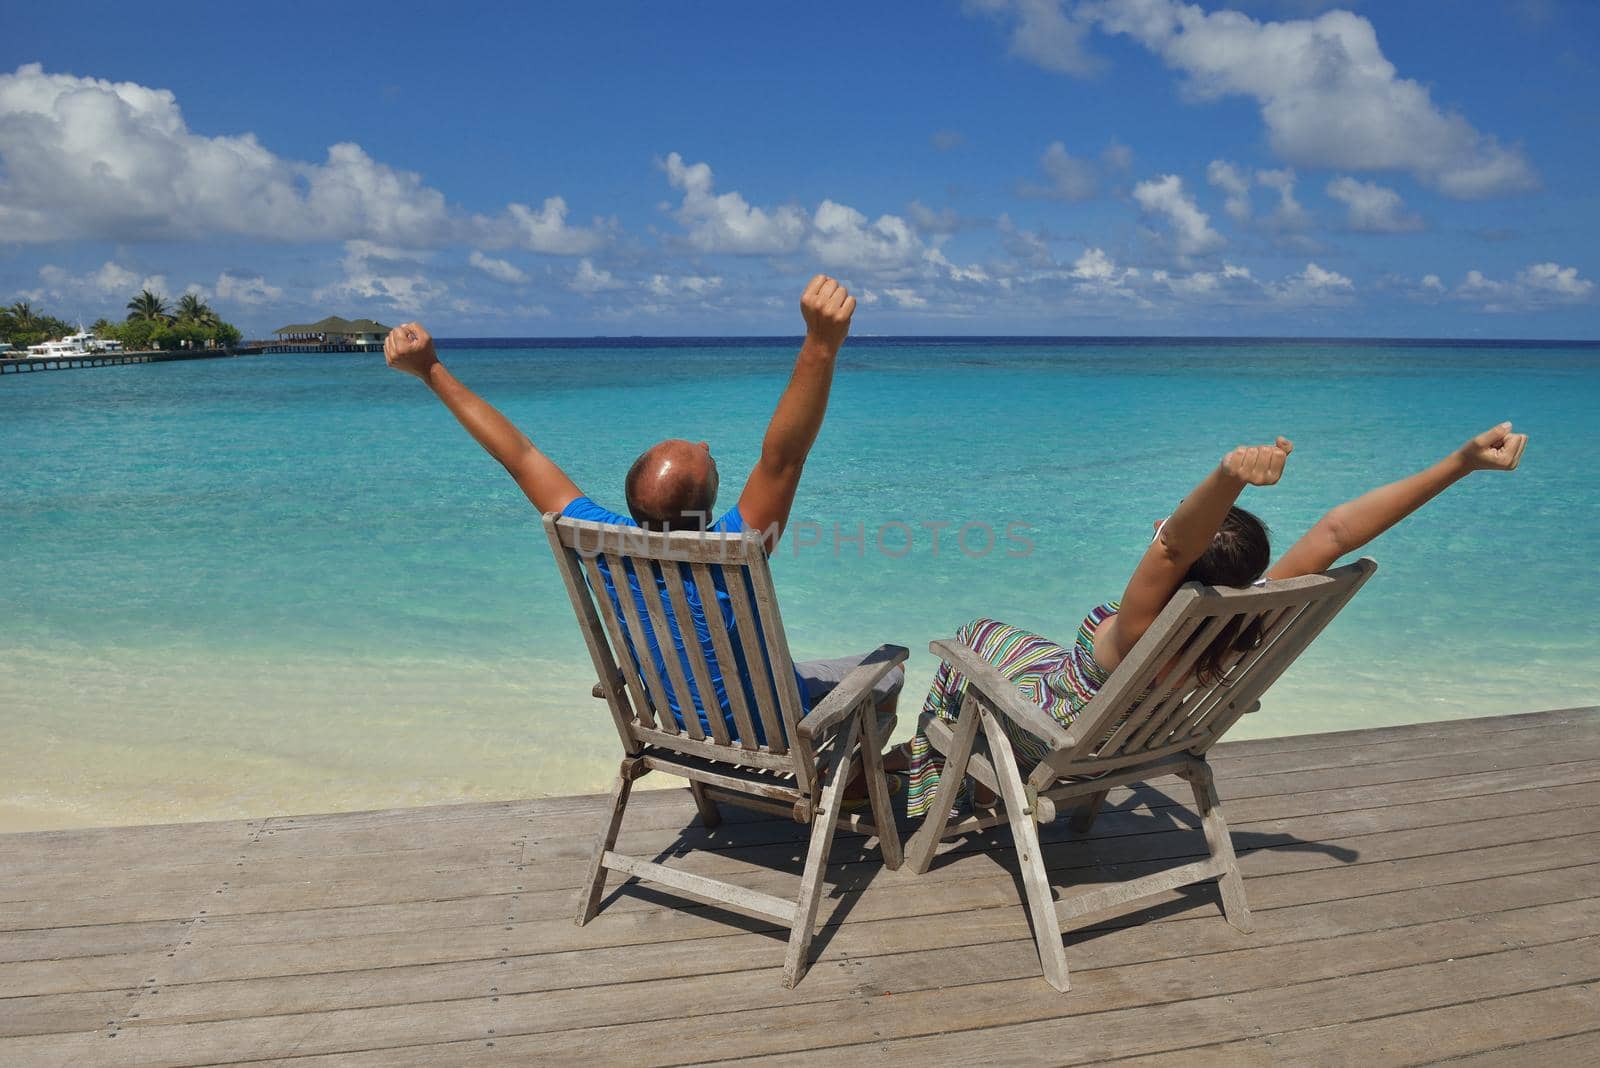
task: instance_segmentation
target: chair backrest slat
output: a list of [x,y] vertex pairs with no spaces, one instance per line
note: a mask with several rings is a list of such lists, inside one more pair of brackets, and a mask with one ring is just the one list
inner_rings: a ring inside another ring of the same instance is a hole
[[614,585],[615,599],[620,605],[620,615],[629,638],[632,655],[637,658],[640,673],[648,692],[655,715],[657,729],[670,733],[679,733],[680,729],[672,714],[665,688],[655,667],[650,650],[650,631],[645,620],[640,614],[628,580],[629,571],[624,567],[624,558],[616,553],[607,552],[601,555]]
[[[608,657],[614,653],[613,662],[620,663],[630,697],[629,708],[638,721],[647,726],[654,726],[652,698],[648,689],[640,674],[639,666],[623,636],[623,627],[598,567],[597,558],[563,553],[560,559],[570,567],[581,568],[586,576],[591,597],[587,599],[588,612],[599,614],[610,641]],[[578,604],[577,596],[569,587],[569,595],[574,596],[574,605]]]
[[1219,737],[1241,716],[1246,712],[1320,634],[1357,591],[1376,566],[1367,558],[1349,567],[1365,564],[1370,568],[1357,581],[1316,604],[1310,606],[1295,619],[1292,636],[1286,626],[1273,647],[1257,664],[1249,679],[1241,680],[1233,701],[1223,715],[1215,716],[1204,726],[1214,738]]
[[[720,745],[729,745],[730,739],[724,717],[720,712],[709,665],[706,660],[704,648],[695,637],[696,633],[682,571],[684,564],[670,562],[659,565],[667,591],[673,615],[684,637],[685,657],[689,663],[700,706],[707,710],[707,719],[713,739]],[[714,618],[708,618],[708,630],[717,629],[711,625],[719,621]],[[689,709],[695,702],[689,702],[681,705]],[[688,718],[698,721],[698,717],[691,714]],[[713,593],[713,608],[716,601]],[[707,608],[702,600],[702,609]]]
[[1130,752],[1148,747],[1154,738],[1162,736],[1164,728],[1193,695],[1198,686],[1193,674],[1195,663],[1221,631],[1240,616],[1217,615],[1195,630],[1179,655],[1163,673],[1161,691],[1148,693],[1141,705],[1149,710],[1143,726],[1129,738],[1125,749]]
[[[661,533],[546,515],[543,520],[597,671],[605,681],[618,729],[630,754],[643,743],[687,754],[793,774],[795,788],[808,792],[815,784],[815,754],[796,729],[805,712],[761,540],[756,534]],[[719,675],[724,693],[716,692]]]
[[[664,584],[664,571],[674,567],[673,563],[635,557],[631,562],[642,591],[647,614],[661,660],[666,669],[671,690],[667,699],[675,700],[682,729],[694,740],[703,740],[706,735],[676,647],[673,628],[669,624],[659,591]],[[680,625],[688,624],[688,637],[684,639],[684,645],[699,644],[694,640],[695,628],[686,616],[678,621]]]
[[[630,727],[642,708],[648,716],[647,704],[640,689],[637,705],[629,698],[626,684],[619,686],[617,681],[623,677],[606,639],[606,627],[615,628],[614,618],[597,610],[586,586],[585,575],[577,554],[557,553],[558,567],[570,599],[573,604],[586,645],[597,671],[601,675],[607,702],[626,752],[630,756],[638,752],[639,744]],[[639,679],[625,650],[623,658],[635,686]]]
[[[1106,682],[1108,687],[1115,683],[1140,699],[1128,702],[1123,716],[1105,720],[1094,728],[1085,723],[1085,733],[1098,733],[1102,738],[1094,747],[1094,751],[1107,755],[1121,751],[1145,723],[1142,702],[1159,685],[1156,680],[1166,665],[1182,654],[1185,642],[1207,622],[1188,613],[1179,616],[1163,635],[1162,641],[1143,660],[1132,660],[1132,652]],[[1117,679],[1122,665],[1133,668],[1124,679]],[[1167,686],[1177,685],[1180,679],[1167,678]]]
[[[748,751],[758,749],[757,737],[741,680],[738,676],[736,659],[726,630],[722,626],[710,625],[708,629],[718,662],[722,667],[725,690],[738,732],[738,745]],[[697,562],[690,565],[697,589],[701,592],[703,604],[707,598],[715,599],[711,592],[715,589],[714,577],[706,564]],[[714,624],[719,621],[713,619],[708,622]]]
[[775,691],[755,621],[755,616],[743,571],[725,571],[727,590],[734,613],[742,651],[754,692],[756,706],[766,747],[775,752],[784,752],[787,748],[786,738],[780,723]]
[[[1081,713],[1072,733],[1080,740],[1075,747],[1050,754],[1036,779],[1094,760],[1117,760],[1181,748],[1203,753],[1241,716],[1303,651],[1377,568],[1366,558],[1327,573],[1271,583],[1252,589],[1219,589],[1190,584],[1181,589]],[[1195,663],[1233,621],[1240,624],[1236,634],[1257,623],[1261,640],[1253,647],[1224,656],[1220,678],[1204,684],[1195,675]]]
[[[1296,624],[1315,608],[1312,603],[1293,605],[1256,617],[1263,619],[1263,638],[1255,648],[1232,656],[1225,665],[1225,684],[1211,687],[1206,693],[1205,699],[1191,708],[1171,732],[1174,737],[1197,734],[1210,728],[1222,714],[1244,695],[1239,683],[1252,676],[1262,661],[1285,640],[1289,640],[1296,631]],[[1270,627],[1265,620],[1273,616]]]
[[790,745],[806,758],[805,763],[809,763],[812,752],[811,742],[797,731],[805,712],[774,589],[771,582],[770,572],[765,569],[752,569],[749,574],[751,590],[762,619],[767,622],[766,644],[770,659],[779,706]]

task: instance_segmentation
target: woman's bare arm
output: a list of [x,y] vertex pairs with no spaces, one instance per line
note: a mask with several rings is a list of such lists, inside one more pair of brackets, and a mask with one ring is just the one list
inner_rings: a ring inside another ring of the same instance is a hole
[[1165,522],[1140,561],[1123,594],[1119,611],[1098,628],[1094,641],[1094,657],[1106,671],[1115,668],[1148,629],[1182,583],[1190,567],[1205,553],[1237,498],[1247,485],[1272,485],[1280,479],[1293,444],[1280,436],[1272,446],[1239,447],[1230,452],[1180,504]]
[[1283,579],[1321,572],[1332,566],[1342,556],[1360,548],[1414,512],[1463,477],[1477,470],[1515,470],[1526,446],[1527,435],[1513,433],[1510,421],[1478,434],[1448,456],[1420,472],[1378,488],[1330,510],[1267,571],[1270,578]]

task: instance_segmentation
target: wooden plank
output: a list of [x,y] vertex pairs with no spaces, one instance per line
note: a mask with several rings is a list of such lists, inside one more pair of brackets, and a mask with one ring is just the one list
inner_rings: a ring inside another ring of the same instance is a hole
[[[756,712],[761,722],[766,748],[775,754],[788,752],[786,737],[780,725],[776,708],[777,695],[756,627],[756,617],[746,585],[747,576],[743,570],[724,572],[729,599],[733,609],[741,647],[755,698]],[[811,786],[808,780],[803,785],[807,790]]]
[[[722,669],[725,689],[739,735],[739,745],[746,750],[757,750],[756,735],[738,669],[738,662],[734,655],[721,612],[713,576],[706,565],[696,563],[691,566],[697,589],[701,592],[702,600],[708,614],[708,629],[718,662]],[[714,619],[710,614],[714,608],[716,612]]]
[[[632,652],[624,634],[624,625],[618,615],[618,609],[607,590],[606,580],[596,558],[579,556],[579,560],[586,574],[597,612],[603,623],[613,655],[613,662],[618,664],[632,689],[632,696],[628,704],[637,722],[645,726],[655,726],[656,720],[652,706],[653,691],[647,688],[636,655],[639,647],[633,645]],[[622,593],[617,593],[617,601],[622,600]],[[624,582],[623,593],[629,588]],[[644,655],[648,656],[647,646]]]
[[682,726],[690,738],[699,741],[706,737],[697,712],[676,646],[681,631],[675,633],[669,623],[660,596],[661,574],[666,565],[656,560],[633,558],[632,563],[642,591],[645,606],[672,689],[672,696],[676,697]]
[[[601,684],[625,753],[632,756],[639,748],[630,731],[635,712],[624,687],[616,684],[622,676],[607,644],[606,635],[597,613],[594,598],[574,554],[564,548],[556,530],[557,516],[553,512],[543,516],[543,525],[549,537],[555,559],[582,635]],[[593,588],[605,608],[604,586]]]
[[[486,960],[303,974],[250,980],[187,983],[165,986],[144,1008],[149,1020],[172,1023],[480,996],[489,983],[501,994],[598,987],[675,977],[704,979],[723,974],[747,996],[770,986],[730,974],[770,969],[777,956],[771,936],[743,933],[662,946],[510,957],[505,965]],[[907,953],[935,954],[962,948],[968,977],[1021,978],[1035,973],[1031,939],[1025,922],[1015,908],[963,914],[960,924],[930,924],[917,917],[896,917],[863,925],[844,946],[826,950],[801,990],[772,1001],[825,1000],[862,993],[897,993],[941,984],[943,976],[907,968]],[[1267,914],[1251,944],[1272,945],[1388,929],[1557,902],[1572,894],[1587,897],[1600,866],[1551,873],[1536,883],[1517,877],[1452,886],[1428,887],[1336,903],[1293,907]],[[1239,949],[1237,935],[1211,917],[1105,929],[1075,950],[1084,965],[1101,968]],[[65,1016],[71,1014],[76,994],[53,998]],[[707,1004],[728,1004],[725,997],[704,999]]]
[[[656,728],[670,734],[680,730],[673,713],[651,650],[650,633],[639,613],[637,601],[632,592],[633,581],[638,581],[647,609],[655,593],[653,587],[646,592],[644,580],[636,574],[631,582],[622,556],[608,553],[603,557],[615,583],[616,597],[621,606],[621,617],[638,661],[638,671],[655,712]],[[669,652],[671,645],[670,640],[665,647],[658,647],[664,661],[670,662]]]
[[[1288,985],[1101,1012],[1063,1014],[1058,996],[1040,1008],[1018,984],[964,988],[961,999],[942,992],[943,1010],[921,1024],[931,1032],[913,1037],[837,1044],[841,1034],[862,1029],[838,1018],[826,1021],[835,1040],[829,1055],[846,1060],[867,1056],[892,1063],[978,1061],[1022,1066],[1100,1063],[1122,1057],[1149,1055],[1237,1035],[1243,1021],[1293,1019],[1300,1027],[1325,1026],[1458,1004],[1465,989],[1484,999],[1565,986],[1571,981],[1559,977],[1563,971],[1574,977],[1595,973],[1596,939],[1588,938],[1535,948],[1483,953],[1445,963],[1438,961]],[[699,1055],[712,1060],[737,1039],[749,1053],[760,1049],[759,1034],[708,1032],[700,1041]],[[877,1013],[877,1031],[898,1028],[922,1006],[898,999],[895,1014]],[[562,1032],[559,1046],[543,1035],[556,1064],[579,1043],[583,1032]],[[808,1048],[812,1029],[798,1021],[784,1034],[794,1048]],[[806,1064],[807,1054],[784,1052],[749,1063],[769,1065]],[[1051,1018],[1021,1021],[1015,1017],[1052,1010]],[[1089,976],[1079,984],[1085,998],[1093,996]]]
[[[727,746],[730,740],[724,717],[717,699],[703,647],[700,643],[693,623],[682,573],[677,566],[664,566],[662,571],[674,617],[677,620],[697,692],[714,740],[717,744]],[[711,601],[708,605],[698,587],[708,631],[721,625],[714,588],[711,592]]]
[[1198,1066],[1313,1064],[1326,1061],[1337,1052],[1338,1059],[1372,1068],[1385,1068],[1448,1061],[1452,1066],[1579,1065],[1600,1062],[1600,989],[1582,983],[1531,992],[1464,1002],[1446,1007],[1291,1032],[1266,1034],[1241,1041],[1198,1047],[1142,1059],[1143,1068],[1194,1068]]
[[788,926],[795,921],[795,906],[793,902],[732,884],[711,879],[656,863],[638,860],[608,851],[605,855],[605,866],[637,878],[668,887],[675,892],[715,907]]
[[[1493,932],[1461,924],[1432,945],[1378,938],[1358,944],[1295,946],[1273,970],[1304,967],[1321,978],[1278,986],[1257,986],[1267,977],[1249,965],[1249,951],[1189,962],[1187,967],[1136,968],[1131,975],[1084,974],[1081,994],[1065,1000],[1034,979],[963,985],[957,997],[947,988],[895,996],[893,1011],[868,996],[837,1000],[823,1013],[807,1003],[662,1019],[543,1030],[545,995],[485,998],[435,1005],[420,1013],[412,1006],[317,1014],[316,1020],[281,1016],[216,1024],[123,1028],[115,1054],[154,1064],[196,1064],[248,1057],[263,1064],[292,1053],[294,1064],[439,1064],[484,1063],[491,1033],[495,1060],[584,1065],[623,1056],[631,1063],[657,1065],[774,1055],[770,1063],[803,1065],[814,1060],[813,1048],[829,1048],[833,1055],[902,1063],[913,1057],[936,1063],[976,1060],[1009,1064],[1095,1063],[1123,1055],[1164,1052],[1209,1037],[1237,1035],[1239,1019],[1293,1020],[1302,1026],[1323,1026],[1392,1014],[1399,1009],[1423,1011],[1458,1002],[1463,985],[1495,998],[1570,985],[1557,978],[1562,970],[1581,976],[1594,968],[1595,937],[1511,949],[1493,946]],[[103,1064],[107,1042],[99,1035],[50,1036],[50,1046]],[[34,1053],[37,1039],[0,1040],[0,1052]],[[1166,1000],[1145,1002],[1148,980]],[[1459,954],[1447,964],[1440,953]],[[1064,1010],[1063,1000],[1082,1002]]]
[[[722,987],[736,997],[717,1000],[706,983],[697,983],[706,996],[642,1006],[627,983],[560,996],[519,996],[500,990],[493,996],[436,1002],[424,1013],[411,1004],[240,1020],[219,1025],[169,1025],[160,1019],[124,1026],[117,1054],[151,1063],[193,1063],[236,1054],[248,1040],[252,1057],[370,1049],[476,1034],[498,1019],[498,1034],[542,1034],[550,1058],[592,1050],[601,1036],[616,1041],[614,1027],[647,1018],[652,1047],[687,1042],[702,1055],[744,1055],[788,1048],[785,1039],[826,1034],[834,1041],[848,1041],[863,1028],[888,1036],[971,1022],[979,1024],[1061,1016],[1062,1002],[1035,980],[979,980],[963,984],[962,999],[931,982],[898,995],[892,1020],[868,999],[845,995],[827,1015],[770,992],[755,994],[755,1006],[738,1007],[749,983]],[[1600,930],[1600,903],[1588,900],[1569,905],[1440,921],[1404,931],[1365,932],[1333,942],[1310,940],[1109,969],[1084,970],[1081,995],[1067,1011],[1088,1029],[1096,1017],[1233,994],[1276,994],[1285,974],[1302,983],[1319,978],[1366,977],[1423,962],[1532,953],[1553,945],[1552,962],[1585,958],[1561,951],[1575,938]],[[927,975],[934,971],[912,955],[874,978]],[[19,1041],[12,1049],[28,1052],[30,1045]],[[1507,939],[1523,944],[1507,952]],[[946,1008],[926,1013],[942,999]]]

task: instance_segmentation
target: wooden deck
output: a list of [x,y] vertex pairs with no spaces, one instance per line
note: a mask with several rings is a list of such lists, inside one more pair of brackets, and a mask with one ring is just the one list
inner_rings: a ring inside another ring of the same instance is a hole
[[[861,838],[843,836],[835,851],[814,968],[793,992],[780,987],[784,936],[760,923],[615,882],[597,920],[579,929],[570,916],[603,798],[578,797],[329,816],[0,836],[0,1065],[281,1065],[675,1064],[758,1058],[793,1065],[877,1063],[1075,1064],[1127,1059],[1189,1067],[1208,1064],[1600,1063],[1600,708],[1224,744],[1211,758],[1242,861],[1257,930],[1244,936],[1221,920],[1212,884],[1172,894],[1138,911],[1092,917],[1067,938],[1074,990],[1058,995],[1040,977],[1004,829],[953,845],[927,876],[884,872]],[[637,794],[617,848],[788,895],[801,862],[801,827],[732,811],[716,832],[699,829],[687,790]],[[1074,836],[1061,820],[1047,829],[1047,859],[1058,889],[1184,862],[1205,853],[1182,783],[1114,792],[1091,837]]]

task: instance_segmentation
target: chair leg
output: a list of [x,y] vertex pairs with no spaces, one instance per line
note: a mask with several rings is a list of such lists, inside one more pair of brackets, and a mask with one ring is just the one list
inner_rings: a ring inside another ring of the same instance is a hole
[[813,813],[813,825],[793,924],[784,963],[783,986],[791,989],[803,977],[809,965],[808,956],[829,853],[840,813],[843,789],[850,776],[850,755],[856,740],[859,723],[857,717],[850,717],[837,737],[838,747],[826,773],[827,779],[820,797],[820,809]]
[[882,761],[881,740],[877,735],[876,710],[870,703],[865,703],[857,716],[860,723],[862,764],[880,849],[885,867],[891,871],[899,868],[903,860],[903,852],[895,814]]
[[1045,979],[1058,991],[1067,991],[1070,987],[1063,935],[1043,860],[1037,830],[1010,742],[994,715],[986,708],[981,710],[982,724],[989,744],[988,748],[1015,841],[1033,930]]
[[1202,826],[1211,856],[1225,867],[1225,871],[1217,878],[1224,915],[1228,923],[1242,932],[1248,933],[1253,930],[1253,924],[1230,835],[1215,788],[1211,768],[1203,761],[1198,761],[1188,774],[1202,822]]
[[1102,790],[1089,795],[1085,801],[1074,811],[1069,823],[1071,830],[1077,833],[1084,834],[1091,829],[1100,808],[1109,791]]
[[689,785],[700,818],[703,826],[708,829],[716,828],[721,822],[720,811],[716,803],[705,793],[704,786],[696,780],[690,780]]
[[595,916],[604,890],[607,870],[603,863],[604,854],[615,845],[634,776],[631,760],[624,760],[612,790],[610,812],[606,823],[597,839],[585,881],[578,889],[576,900],[576,924],[582,926]]
[[933,802],[920,827],[908,844],[908,859],[912,872],[924,875],[929,869],[948,823],[957,794],[966,774],[979,722],[976,700],[964,697],[954,732],[950,751],[946,755],[945,764]]

